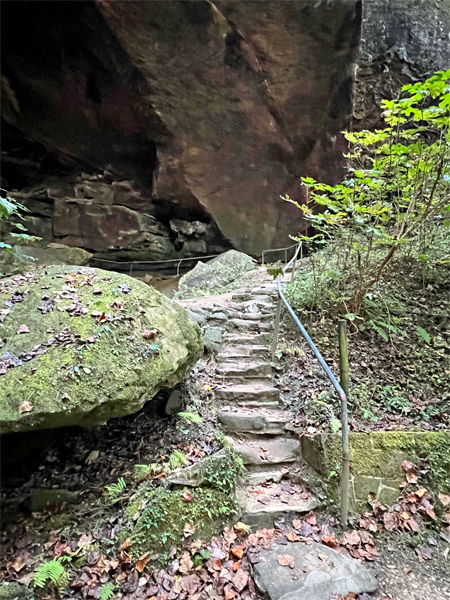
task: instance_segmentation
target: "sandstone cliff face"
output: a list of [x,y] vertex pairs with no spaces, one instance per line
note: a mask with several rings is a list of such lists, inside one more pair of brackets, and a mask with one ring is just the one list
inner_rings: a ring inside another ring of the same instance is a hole
[[145,260],[219,252],[231,247],[256,255],[264,248],[284,245],[302,226],[299,210],[279,199],[284,192],[300,199],[299,176],[309,174],[330,182],[340,177],[342,162],[337,133],[346,126],[351,114],[352,69],[360,34],[361,3],[357,0],[268,2],[239,1],[100,1],[94,2],[9,2],[2,5],[3,39],[2,76],[3,115],[6,121],[4,186],[27,192],[20,198],[30,206],[33,228],[46,239],[85,248],[103,257]]
[[379,118],[380,113],[379,106],[382,99],[395,97],[403,84],[428,77],[438,70],[446,70],[450,68],[450,0],[366,0],[363,4],[363,18],[361,43],[356,74],[354,113],[353,125],[356,129],[371,128],[381,125]]

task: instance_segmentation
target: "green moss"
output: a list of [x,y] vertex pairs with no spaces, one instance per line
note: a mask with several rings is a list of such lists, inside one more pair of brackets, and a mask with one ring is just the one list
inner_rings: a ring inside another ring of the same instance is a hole
[[[446,490],[450,489],[450,432],[445,431],[437,432],[416,432],[390,431],[389,432],[357,433],[350,434],[350,447],[351,471],[355,478],[359,475],[381,477],[391,477],[402,473],[401,461],[405,458],[415,463],[426,462],[431,470],[428,477],[430,485],[437,489]],[[341,443],[341,437],[337,435],[329,435],[323,442],[324,474],[338,471],[340,467],[342,450]]]
[[[0,339],[7,340],[1,352],[9,352],[17,356],[44,343],[67,327],[78,338],[66,346],[55,344],[48,348],[46,354],[36,356],[19,367],[9,369],[1,378],[0,408],[3,433],[14,431],[75,424],[89,425],[102,423],[108,419],[136,411],[163,386],[173,386],[181,379],[202,353],[200,329],[188,319],[185,311],[152,288],[125,275],[94,269],[62,266],[36,269],[34,281],[20,282],[5,278],[0,284],[0,306],[8,302],[15,291],[23,292],[23,301],[13,303],[0,326]],[[63,296],[75,293],[88,312],[80,316],[71,316],[66,310],[74,300]],[[38,310],[45,296],[57,302],[53,311],[43,314]],[[100,323],[91,314],[96,311],[113,315],[113,322]],[[17,410],[24,400],[32,402],[33,410],[22,414]],[[155,328],[159,333],[153,341],[144,340],[143,332]],[[96,273],[92,285],[78,285],[86,278],[86,273]],[[70,274],[76,274],[76,292],[70,289],[67,279]],[[28,325],[29,333],[17,334],[17,329],[22,324]],[[131,288],[131,293],[125,293],[118,287],[125,284]],[[117,299],[123,304],[119,307],[112,305]],[[88,338],[95,338],[95,343],[87,343]],[[93,292],[97,287],[102,295]]]
[[[221,525],[226,523],[229,517],[235,512],[236,506],[234,495],[216,490],[199,488],[170,491],[163,486],[155,490],[144,493],[144,497],[148,502],[132,533],[133,544],[132,548],[133,554],[138,555],[146,551],[161,552],[168,549],[173,545],[179,545],[183,537],[185,525],[189,523],[195,528],[195,537],[206,539],[217,533]],[[185,492],[190,495],[190,500],[186,501]]]

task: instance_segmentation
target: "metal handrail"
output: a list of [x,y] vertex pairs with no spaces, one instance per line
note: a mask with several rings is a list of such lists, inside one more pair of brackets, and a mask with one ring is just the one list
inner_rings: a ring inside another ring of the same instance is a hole
[[[275,353],[277,345],[282,303],[283,303],[319,362],[334,387],[339,395],[341,403],[342,454],[341,487],[341,521],[344,526],[348,521],[348,513],[349,501],[348,494],[350,462],[349,437],[347,395],[337,379],[313,342],[308,333],[284,295],[282,287],[281,275],[278,275],[276,280],[279,299],[277,303],[274,331],[272,346],[272,360],[275,360]],[[282,268],[283,275],[296,260],[302,244],[300,241],[293,259]],[[290,279],[292,280],[294,268]]]
[[265,264],[265,254],[269,253],[270,252],[279,252],[284,251],[285,253],[285,263],[287,263],[287,252],[296,246],[298,247],[298,245],[296,244],[290,245],[292,246],[287,247],[271,249],[267,249],[262,251],[261,259],[261,263],[263,267]]

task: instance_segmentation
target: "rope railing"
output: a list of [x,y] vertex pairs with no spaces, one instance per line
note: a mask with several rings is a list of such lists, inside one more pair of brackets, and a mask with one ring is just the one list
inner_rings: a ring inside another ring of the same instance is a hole
[[[303,325],[286,298],[283,289],[281,275],[278,275],[276,281],[277,285],[278,299],[276,311],[272,349],[272,360],[274,360],[277,347],[282,303],[285,306],[316,358],[339,395],[341,404],[342,453],[341,482],[341,502],[340,511],[342,524],[346,525],[348,521],[349,501],[350,450],[349,445],[348,411],[347,402],[347,395],[340,383],[333,373],[317,348]],[[297,257],[302,245],[300,241],[293,257],[282,269],[283,275],[292,265],[291,282],[294,275]]]

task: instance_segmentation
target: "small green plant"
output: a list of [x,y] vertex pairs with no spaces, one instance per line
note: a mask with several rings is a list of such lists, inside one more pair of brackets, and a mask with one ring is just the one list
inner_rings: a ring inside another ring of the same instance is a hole
[[237,479],[245,469],[244,464],[241,457],[238,456],[230,446],[226,446],[224,456],[218,465],[216,460],[207,461],[205,464],[205,481],[212,487],[219,490],[228,491],[234,490]]
[[277,261],[276,263],[266,265],[266,268],[268,275],[272,276],[275,281],[279,275],[283,275],[283,266],[281,261]]
[[99,595],[100,600],[110,600],[115,594],[117,590],[117,586],[112,583],[107,583],[101,587]]
[[124,477],[120,477],[117,482],[106,487],[107,493],[110,501],[115,503],[126,488],[126,484],[123,478]]
[[172,470],[178,468],[188,465],[188,461],[185,456],[182,452],[178,450],[174,450],[170,456],[169,459],[169,463],[170,467]]
[[[24,219],[21,213],[29,211],[26,207],[19,203],[13,198],[7,195],[4,197],[0,196],[0,249],[10,253],[12,252],[12,245],[1,241],[1,236],[2,232],[1,223],[8,222],[9,228],[13,228],[19,231],[19,233],[9,232],[9,236],[15,239],[18,243],[22,242],[35,241],[41,239],[35,236],[29,235],[25,233],[28,230],[19,222],[10,221],[12,217],[16,217],[24,221]],[[7,190],[2,190],[0,191],[4,192]]]
[[416,326],[416,329],[418,334],[425,342],[429,344],[431,342],[431,338],[427,331],[421,327],[420,326]]
[[178,416],[184,420],[191,423],[200,424],[203,422],[203,418],[198,415],[197,413],[187,412],[180,412],[179,411]]
[[41,564],[35,573],[33,579],[33,583],[35,587],[43,587],[49,583],[59,589],[67,585],[69,577],[60,559],[55,559]]

